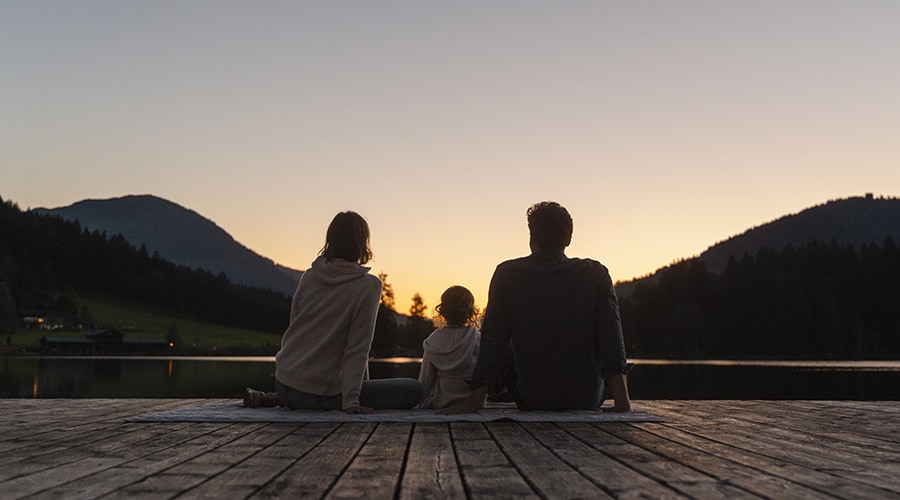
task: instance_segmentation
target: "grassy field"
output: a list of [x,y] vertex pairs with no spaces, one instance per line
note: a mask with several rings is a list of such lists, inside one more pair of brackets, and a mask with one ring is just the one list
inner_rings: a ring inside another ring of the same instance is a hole
[[[194,318],[179,311],[160,308],[150,305],[132,302],[112,297],[96,295],[79,297],[79,310],[86,305],[94,324],[120,331],[129,339],[164,339],[174,324],[183,341],[183,351],[200,352],[207,354],[251,354],[274,353],[280,343],[280,335],[218,325]],[[83,337],[86,332],[81,330],[28,330],[21,328],[2,341],[3,350],[10,353],[39,350],[41,337]]]

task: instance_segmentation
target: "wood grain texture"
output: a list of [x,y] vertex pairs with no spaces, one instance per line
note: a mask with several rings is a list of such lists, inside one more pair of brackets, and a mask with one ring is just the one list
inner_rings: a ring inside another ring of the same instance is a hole
[[568,423],[464,422],[442,423],[128,423],[125,417],[201,403],[206,400],[1,400],[0,405],[0,482],[3,498],[86,498],[136,496],[140,498],[213,498],[301,497],[320,498],[512,498],[895,498],[900,496],[900,402],[817,401],[635,401],[635,406],[665,419],[662,423]]

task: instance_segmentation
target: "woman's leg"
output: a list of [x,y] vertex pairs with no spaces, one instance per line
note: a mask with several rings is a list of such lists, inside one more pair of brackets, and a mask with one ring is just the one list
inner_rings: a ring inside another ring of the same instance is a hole
[[278,393],[259,391],[248,387],[244,389],[243,402],[243,406],[247,408],[271,407],[282,406],[277,394]]
[[409,378],[392,378],[386,379],[365,380],[362,385],[360,396],[360,405],[376,409],[409,409],[420,403],[423,397],[423,386],[417,380]]
[[342,410],[342,399],[340,395],[330,396],[323,396],[306,393],[292,388],[283,384],[276,380],[275,383],[277,395],[281,403],[294,410],[317,410],[321,411],[330,410]]

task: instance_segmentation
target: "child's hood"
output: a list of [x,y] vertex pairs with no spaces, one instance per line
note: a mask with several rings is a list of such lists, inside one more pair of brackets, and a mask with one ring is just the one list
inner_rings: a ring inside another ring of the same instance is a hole
[[473,364],[477,358],[480,341],[480,332],[471,327],[461,328],[442,328],[432,333],[423,343],[423,347],[429,360],[440,370],[451,370]]

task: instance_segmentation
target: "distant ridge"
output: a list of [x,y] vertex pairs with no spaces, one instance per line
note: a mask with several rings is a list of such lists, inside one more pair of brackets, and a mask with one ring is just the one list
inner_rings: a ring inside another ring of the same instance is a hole
[[[745,255],[753,255],[765,247],[779,252],[789,245],[799,246],[814,240],[826,243],[835,242],[841,245],[851,244],[857,249],[866,244],[883,244],[888,236],[900,244],[900,199],[879,197],[868,194],[864,196],[834,200],[803,210],[799,213],[786,215],[768,223],[755,227],[712,246],[695,258],[702,260],[710,272],[722,273],[731,257],[739,259]],[[653,279],[658,270],[653,275],[617,284],[616,289],[620,295],[627,296],[640,281]]]
[[795,214],[787,215],[766,224],[748,230],[741,234],[714,245],[699,255],[711,272],[720,273],[724,270],[730,257],[740,258],[746,254],[754,254],[763,247],[779,251],[790,245],[797,246],[815,240],[826,243],[833,241],[842,245],[851,244],[858,248],[865,244],[875,243],[881,245],[888,236],[900,244],[900,198],[876,198],[871,195],[830,201]]
[[277,291],[289,296],[295,291],[301,272],[275,264],[272,260],[262,257],[239,243],[224,230],[208,219],[195,212],[170,201],[151,195],[131,195],[123,197],[101,200],[84,200],[65,207],[49,209],[37,208],[35,212],[57,215],[69,220],[78,220],[83,228],[105,232],[110,236],[120,234],[137,249],[144,245],[151,256],[155,251],[165,260],[192,268],[201,268],[216,274],[223,273],[234,283]]

